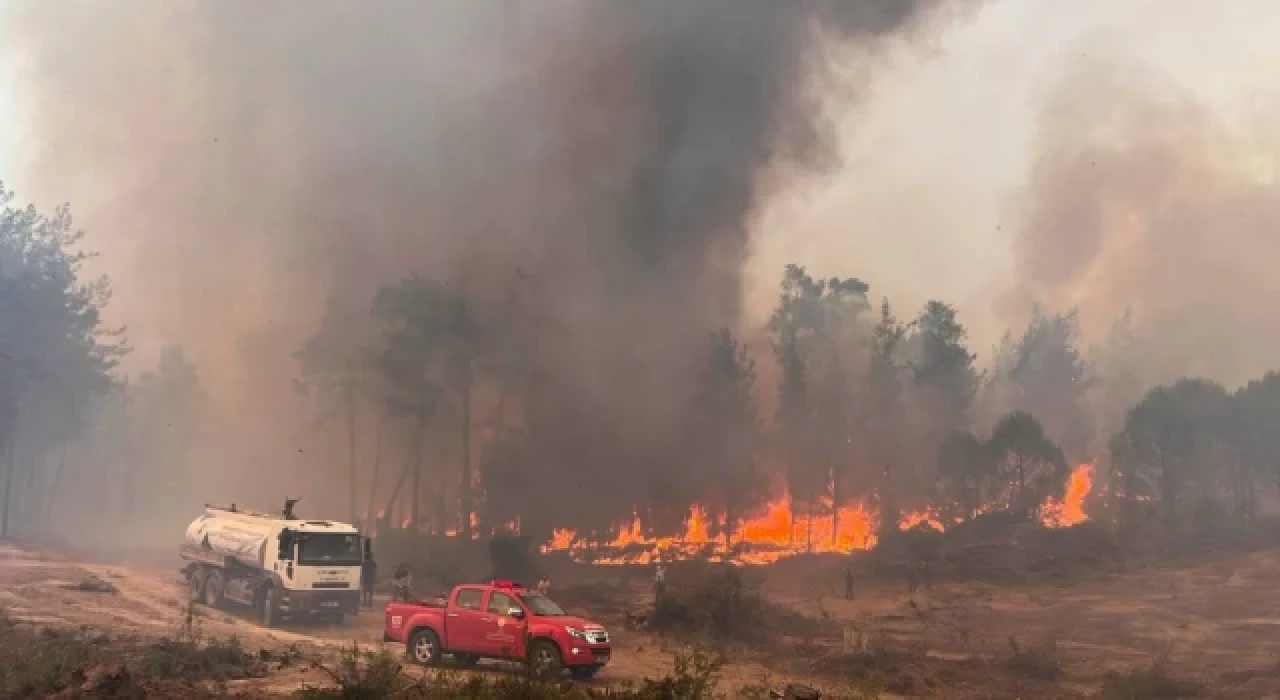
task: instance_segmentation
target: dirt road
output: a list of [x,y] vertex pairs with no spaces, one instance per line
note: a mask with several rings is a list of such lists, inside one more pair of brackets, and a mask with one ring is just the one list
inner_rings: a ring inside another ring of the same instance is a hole
[[[1064,674],[1051,688],[1065,691],[1060,697],[1093,697],[1108,671],[1131,672],[1163,659],[1178,676],[1193,678],[1214,691],[1216,697],[1280,697],[1280,603],[1275,591],[1280,579],[1280,551],[1226,556],[1178,570],[1142,570],[1099,577],[1068,586],[1030,585],[1006,588],[977,584],[946,583],[912,596],[888,581],[866,582],[853,602],[815,594],[824,588],[816,567],[812,579],[781,570],[764,572],[769,599],[869,639],[892,638],[897,646],[924,649],[935,663],[924,671],[936,678],[950,678],[968,662],[987,664],[969,675],[988,678],[989,691],[998,687],[990,669],[1003,669],[1002,690],[1021,688],[1005,666],[1012,638],[1025,649],[1051,640]],[[190,606],[177,566],[112,566],[72,560],[35,549],[0,544],[0,607],[7,616],[50,627],[85,627],[143,639],[170,637],[184,629],[189,611],[196,610],[195,627],[206,639],[238,638],[247,649],[297,650],[306,658],[328,664],[353,642],[370,651],[382,648],[382,603],[337,627],[306,626],[267,630],[237,613]],[[625,608],[641,606],[649,594],[641,583],[629,587],[619,579],[611,588],[615,600],[567,607],[607,623],[615,639],[615,657],[596,682],[606,684],[667,676],[677,644],[627,629],[618,617]],[[746,685],[778,686],[793,680],[829,688],[840,686],[815,675],[813,659],[841,644],[838,633],[835,639],[779,639],[772,657],[744,649],[724,671],[722,689],[731,692]],[[247,682],[247,688],[286,693],[327,679],[313,665],[302,664],[267,679]],[[115,592],[79,591],[77,584],[95,577],[113,584]],[[930,686],[931,697],[981,697],[973,694],[949,694],[953,688]],[[1041,698],[1050,686],[1031,686]],[[503,666],[487,665],[484,670],[501,673]],[[859,673],[849,671],[842,676],[855,681]],[[585,571],[598,577],[611,572]]]
[[[354,643],[366,650],[382,649],[382,601],[338,627],[311,625],[264,630],[245,614],[188,605],[186,587],[179,575],[176,559],[173,568],[113,566],[71,560],[48,552],[0,544],[0,607],[9,617],[43,626],[103,630],[117,636],[135,636],[144,640],[171,637],[185,628],[188,615],[193,613],[195,630],[206,639],[238,638],[246,648],[283,652],[294,648],[309,659],[325,663],[337,659],[341,651]],[[673,650],[660,640],[619,630],[615,634],[615,658],[594,683],[607,684],[663,677],[670,673]],[[286,692],[299,689],[303,684],[324,682],[326,676],[307,663],[275,678],[233,684],[232,689]],[[759,683],[772,677],[768,669],[756,663],[735,663],[724,672],[725,689]],[[116,589],[114,593],[79,590],[79,584],[96,579],[108,582]],[[506,672],[502,664],[485,664],[481,672]]]

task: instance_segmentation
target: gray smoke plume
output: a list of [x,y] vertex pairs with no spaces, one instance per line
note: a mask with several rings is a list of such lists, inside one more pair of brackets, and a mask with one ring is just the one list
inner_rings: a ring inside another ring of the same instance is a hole
[[1019,298],[1039,300],[1058,308],[1078,307],[1092,337],[1105,338],[1109,326],[1129,307],[1134,315],[1127,370],[1140,374],[1142,387],[1184,376],[1204,376],[1235,385],[1275,367],[1280,333],[1280,309],[1271,301],[1277,288],[1271,263],[1280,255],[1280,201],[1274,176],[1259,165],[1275,164],[1276,148],[1234,127],[1166,77],[1106,45],[1089,45],[1089,51],[1070,64],[1041,111],[1034,164],[1027,184],[1026,219],[1014,242]]
[[643,495],[680,500],[678,466],[668,452],[688,396],[692,358],[710,330],[737,320],[751,215],[772,180],[829,166],[836,149],[818,104],[827,66],[823,48],[831,41],[870,41],[916,28],[942,0],[607,0],[603,2],[399,1],[155,2],[30,4],[12,10],[4,43],[24,67],[20,110],[31,130],[25,182],[40,196],[73,197],[115,272],[119,307],[142,348],[181,341],[220,402],[238,415],[242,461],[283,454],[300,427],[291,422],[292,353],[311,332],[328,297],[369,298],[378,286],[412,270],[447,279],[490,313],[509,313],[515,303],[537,328],[520,341],[539,359],[541,387],[564,412],[541,417],[563,449],[565,479],[579,482],[596,515],[612,519]]

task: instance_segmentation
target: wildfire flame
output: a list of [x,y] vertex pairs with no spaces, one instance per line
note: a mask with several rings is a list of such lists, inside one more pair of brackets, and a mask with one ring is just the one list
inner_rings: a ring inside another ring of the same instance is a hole
[[[765,504],[758,515],[739,520],[732,532],[732,544],[740,550],[734,556],[735,561],[746,564],[767,564],[802,553],[843,553],[873,548],[877,542],[876,513],[860,503],[841,507],[834,518],[830,512],[812,517],[796,517],[787,493]],[[681,534],[664,537],[646,534],[638,514],[621,526],[611,542],[592,542],[572,530],[555,530],[550,542],[542,547],[542,552],[566,552],[575,558],[602,565],[647,564],[657,561],[687,558],[701,554],[712,560],[719,560],[724,554],[725,539],[710,537],[706,513],[702,507],[693,506]],[[1040,520],[1046,527],[1069,527],[1087,521],[1084,502],[1092,488],[1094,468],[1090,465],[1079,465],[1070,476],[1062,500],[1050,497],[1040,509]],[[903,513],[898,526],[903,531],[926,527],[941,532],[948,527],[935,511]]]
[[1093,465],[1080,465],[1073,471],[1068,480],[1065,495],[1061,503],[1051,497],[1041,509],[1041,522],[1048,527],[1070,527],[1089,520],[1084,508],[1084,501],[1092,490],[1094,473]]

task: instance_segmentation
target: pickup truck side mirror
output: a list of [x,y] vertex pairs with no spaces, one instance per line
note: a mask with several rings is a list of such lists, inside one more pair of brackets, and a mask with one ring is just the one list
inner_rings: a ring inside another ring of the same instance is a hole
[[510,617],[516,619],[524,619],[524,612],[522,608],[516,607],[512,607],[508,609],[507,614]]
[[295,534],[293,530],[285,529],[280,532],[279,541],[278,559],[282,561],[291,561],[293,558],[293,554],[295,539]]

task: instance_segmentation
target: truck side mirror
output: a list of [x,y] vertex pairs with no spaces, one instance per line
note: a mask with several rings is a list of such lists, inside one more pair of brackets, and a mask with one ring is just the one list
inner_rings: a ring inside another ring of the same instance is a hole
[[295,533],[291,530],[285,529],[280,532],[278,558],[283,561],[291,561],[293,558],[293,554],[295,539]]

